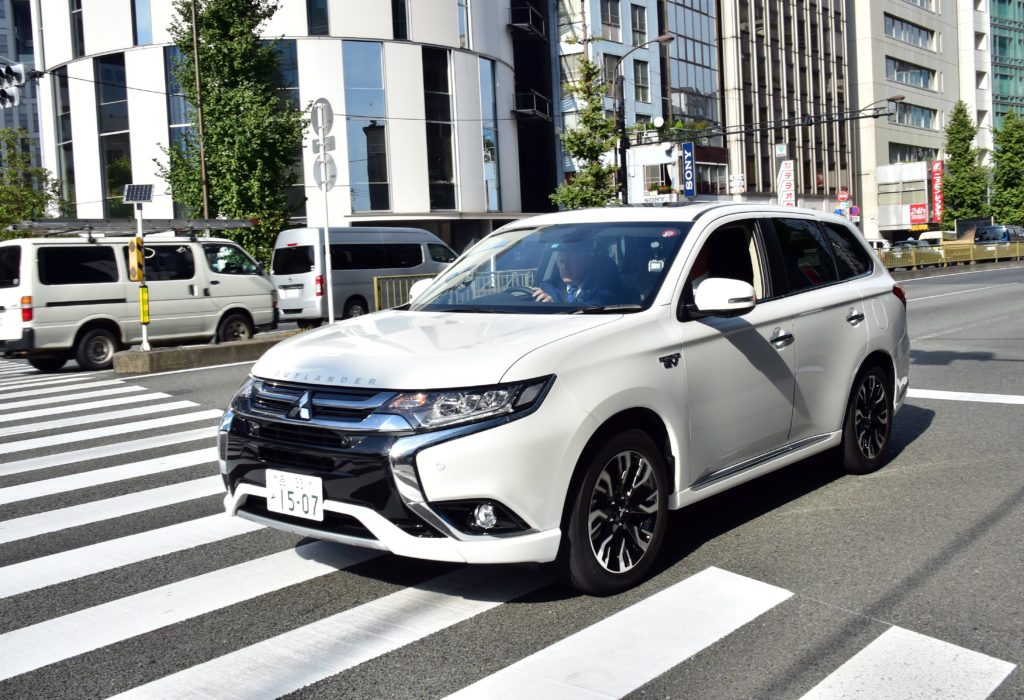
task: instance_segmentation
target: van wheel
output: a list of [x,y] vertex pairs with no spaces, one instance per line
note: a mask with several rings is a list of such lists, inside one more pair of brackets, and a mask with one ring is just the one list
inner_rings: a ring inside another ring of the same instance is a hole
[[862,370],[857,376],[849,399],[844,423],[841,447],[844,470],[851,474],[866,474],[881,468],[888,448],[892,432],[893,405],[890,386],[883,371],[875,365]]
[[118,341],[110,331],[102,328],[95,328],[82,335],[76,347],[75,359],[82,368],[88,370],[96,370],[109,369],[113,363],[113,357],[119,348]]
[[247,318],[241,314],[235,313],[229,315],[222,319],[218,327],[216,336],[218,343],[251,339],[254,333],[253,327]]
[[564,583],[586,594],[607,595],[624,591],[640,583],[649,573],[664,538],[667,518],[667,488],[663,456],[650,437],[640,430],[631,429],[614,436],[583,467],[585,471],[582,482],[574,495],[562,545],[555,565],[557,573]]
[[60,369],[66,364],[67,358],[53,357],[30,357],[27,361],[34,368],[42,372],[54,372]]
[[297,323],[298,328],[302,330],[309,330],[314,329],[318,327],[323,323],[323,319],[316,319],[312,320],[299,320]]
[[350,318],[364,315],[368,313],[366,302],[360,298],[356,298],[348,301],[345,306],[343,318]]

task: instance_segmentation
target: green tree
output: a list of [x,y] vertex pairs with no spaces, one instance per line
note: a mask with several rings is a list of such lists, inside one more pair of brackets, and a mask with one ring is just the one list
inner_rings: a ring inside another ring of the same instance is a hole
[[944,213],[942,227],[947,230],[953,230],[957,219],[983,218],[989,216],[989,208],[987,197],[989,178],[988,169],[981,164],[981,150],[973,145],[978,128],[970,117],[966,103],[959,99],[953,109],[946,131],[945,164],[943,182]]
[[[276,233],[285,226],[289,215],[287,199],[289,188],[296,182],[304,129],[308,122],[299,106],[285,97],[278,50],[274,43],[261,40],[261,29],[279,8],[280,0],[196,0],[201,90],[210,217],[256,219],[257,226],[232,232],[231,236],[264,262],[268,262]],[[160,175],[169,182],[174,199],[187,207],[193,217],[203,216],[203,205],[198,128],[189,130],[183,139],[166,149],[167,163],[158,163]],[[192,0],[174,0],[175,16],[169,31],[182,56],[171,70],[190,106],[198,105],[193,58]],[[194,125],[197,121],[194,108],[191,114]]]
[[[26,129],[0,129],[0,228],[5,228],[18,221],[43,218],[52,207],[59,210],[64,206],[58,183],[45,168],[32,165],[29,151],[25,148],[29,138]],[[23,237],[23,233],[0,233],[1,238]]]
[[[580,106],[577,125],[564,131],[561,137],[564,150],[574,161],[577,167],[575,175],[559,185],[550,198],[556,204],[567,209],[604,206],[616,199],[617,189],[612,177],[618,168],[616,164],[602,164],[601,157],[613,149],[617,143],[617,137],[614,119],[604,115],[605,82],[601,78],[601,69],[595,62],[591,61],[585,49],[578,65],[577,81],[570,87],[571,94],[576,97]],[[586,50],[589,40],[582,40]]]
[[1024,121],[1014,110],[1010,110],[1004,118],[1002,128],[994,130],[993,172],[991,198],[992,212],[998,223],[1024,225]]

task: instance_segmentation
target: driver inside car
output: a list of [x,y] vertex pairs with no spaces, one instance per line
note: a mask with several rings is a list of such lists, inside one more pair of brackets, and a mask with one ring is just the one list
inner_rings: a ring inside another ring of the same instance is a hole
[[532,288],[534,301],[600,306],[616,304],[623,301],[622,288],[617,269],[613,261],[607,256],[596,254],[591,247],[580,243],[559,243],[555,253],[555,276]]

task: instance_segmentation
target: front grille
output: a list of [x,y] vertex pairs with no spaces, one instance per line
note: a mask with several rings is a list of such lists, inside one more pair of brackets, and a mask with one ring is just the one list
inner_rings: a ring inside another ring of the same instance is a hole
[[370,389],[344,388],[333,388],[257,380],[254,384],[250,400],[251,411],[277,418],[300,417],[304,420],[317,420],[355,422],[361,421],[394,397],[394,392],[382,392]]

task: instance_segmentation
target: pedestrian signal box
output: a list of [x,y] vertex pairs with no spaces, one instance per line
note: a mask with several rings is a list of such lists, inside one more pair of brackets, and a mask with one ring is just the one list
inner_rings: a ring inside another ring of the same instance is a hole
[[128,252],[129,272],[129,280],[137,282],[141,282],[145,280],[144,269],[144,257],[145,259],[143,240],[141,237],[135,237],[130,240]]

